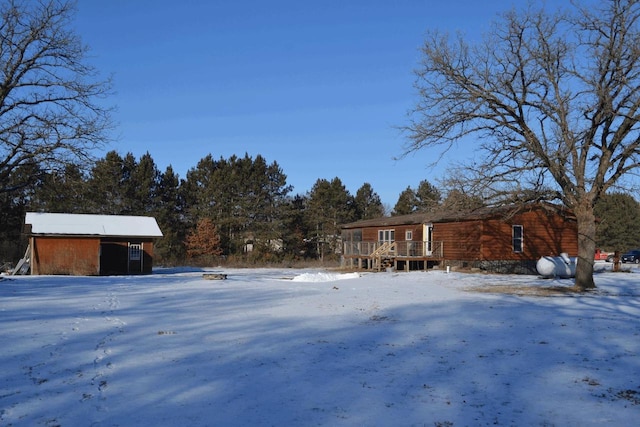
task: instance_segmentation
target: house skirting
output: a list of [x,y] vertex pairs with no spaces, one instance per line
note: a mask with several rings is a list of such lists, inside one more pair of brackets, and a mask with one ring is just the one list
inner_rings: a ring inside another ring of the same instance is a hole
[[423,271],[435,268],[444,268],[448,267],[460,269],[465,269],[470,268],[477,269],[491,273],[506,274],[514,274],[537,275],[536,260],[477,260],[473,261],[459,260],[447,260],[439,258],[427,257],[390,257],[377,259],[369,257],[365,257],[343,256],[341,264],[343,268],[382,271],[389,269],[397,271]]

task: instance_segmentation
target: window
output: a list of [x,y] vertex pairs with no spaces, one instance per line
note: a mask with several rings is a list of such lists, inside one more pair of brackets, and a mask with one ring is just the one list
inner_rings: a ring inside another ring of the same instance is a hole
[[379,230],[378,233],[378,241],[381,242],[390,242],[395,241],[395,230]]
[[134,261],[139,261],[141,258],[141,244],[130,244],[129,249],[129,260]]
[[523,252],[523,225],[512,225],[512,236],[513,248],[513,252],[519,253]]
[[405,233],[405,240],[407,241],[411,241],[413,239],[412,236],[412,232],[411,230],[407,230]]

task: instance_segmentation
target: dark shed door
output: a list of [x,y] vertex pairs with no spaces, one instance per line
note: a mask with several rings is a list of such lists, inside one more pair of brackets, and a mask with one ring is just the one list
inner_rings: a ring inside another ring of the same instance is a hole
[[110,242],[101,242],[100,259],[100,275],[107,275],[126,274],[128,265],[128,248],[126,243]]

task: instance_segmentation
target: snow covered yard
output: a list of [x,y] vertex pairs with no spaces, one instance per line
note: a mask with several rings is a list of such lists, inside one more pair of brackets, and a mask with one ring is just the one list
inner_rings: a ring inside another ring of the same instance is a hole
[[571,286],[571,280],[545,280],[535,277],[436,272],[339,274],[315,270],[211,270],[229,275],[227,280],[204,280],[203,271],[161,270],[150,276],[108,277],[23,276],[0,279],[0,426],[217,426],[250,425],[403,426],[532,425],[547,426],[630,425],[640,421],[640,271],[596,274],[597,292],[589,295],[521,296],[500,293],[472,292],[473,288],[492,286]]

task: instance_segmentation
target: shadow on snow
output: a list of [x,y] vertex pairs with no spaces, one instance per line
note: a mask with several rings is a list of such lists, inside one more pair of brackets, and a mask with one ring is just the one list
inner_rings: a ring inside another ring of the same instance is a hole
[[[180,282],[174,274],[145,277],[101,278],[37,278],[3,283],[0,287],[2,326],[0,337],[0,365],[16,368],[0,373],[0,422],[19,425],[21,419],[51,424],[140,425],[150,421],[163,425],[455,425],[520,424],[523,420],[537,424],[587,424],[598,421],[591,415],[615,421],[640,417],[639,301],[637,297],[591,296],[540,298],[473,294],[447,301],[378,308],[351,299],[340,307],[341,296],[332,283],[309,284],[308,289],[290,288],[286,282],[249,284],[246,278],[218,283],[187,275]],[[302,314],[309,297],[318,296],[327,309],[307,316]],[[558,400],[568,407],[585,410],[558,412]]]

